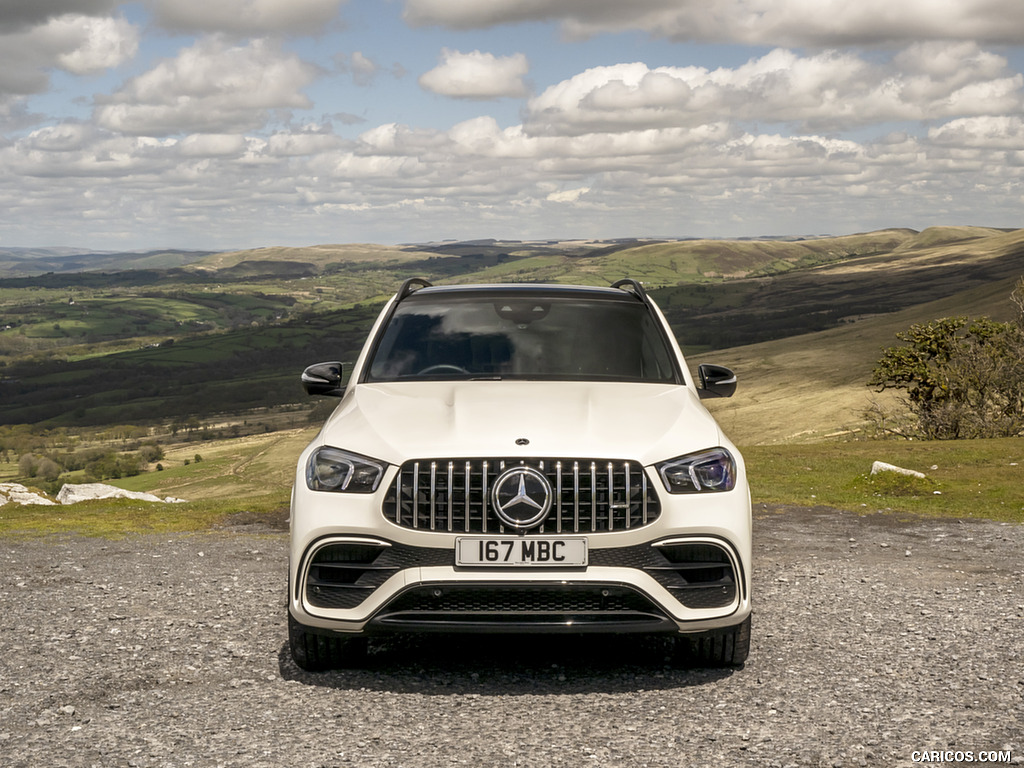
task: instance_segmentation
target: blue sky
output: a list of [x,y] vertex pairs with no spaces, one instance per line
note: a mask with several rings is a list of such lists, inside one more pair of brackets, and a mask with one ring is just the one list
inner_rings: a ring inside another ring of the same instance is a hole
[[960,224],[1019,227],[1024,198],[1024,5],[1017,0],[860,0],[633,0],[174,0],[7,0],[0,8],[0,247],[61,245],[95,249],[228,248],[337,242],[401,242],[492,237],[516,239],[841,234],[883,228]]

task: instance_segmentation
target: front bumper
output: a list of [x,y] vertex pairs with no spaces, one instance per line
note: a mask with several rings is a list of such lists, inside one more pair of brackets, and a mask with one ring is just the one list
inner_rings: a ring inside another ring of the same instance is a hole
[[455,564],[456,533],[401,528],[383,518],[379,495],[315,493],[297,484],[292,503],[292,544],[289,573],[289,609],[294,619],[311,631],[327,633],[450,632],[700,632],[738,625],[750,615],[750,505],[745,483],[728,493],[663,497],[662,515],[652,524],[626,531],[604,532],[586,536],[589,555],[587,566],[563,568],[517,567],[461,567]]
[[563,569],[466,568],[454,565],[454,549],[415,548],[364,537],[328,536],[311,546],[296,572],[291,593],[291,610],[296,620],[309,627],[345,632],[445,631],[474,632],[672,632],[701,630],[740,623],[750,611],[745,570],[735,552],[723,540],[704,537],[678,537],[646,545],[592,550],[589,566]]

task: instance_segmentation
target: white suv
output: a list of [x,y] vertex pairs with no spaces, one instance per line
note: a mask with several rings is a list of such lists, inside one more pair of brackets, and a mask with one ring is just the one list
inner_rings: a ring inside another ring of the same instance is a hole
[[747,657],[750,637],[751,523],[750,500],[743,460],[699,400],[733,394],[736,379],[726,367],[701,365],[699,389],[662,314],[636,281],[623,280],[609,288],[524,284],[437,287],[413,278],[385,305],[344,387],[341,362],[309,366],[301,377],[308,393],[341,397],[340,404],[299,459],[292,497],[289,578],[289,626],[292,657],[303,670],[358,664],[369,635],[398,632],[671,633],[682,656],[699,664],[741,665]]

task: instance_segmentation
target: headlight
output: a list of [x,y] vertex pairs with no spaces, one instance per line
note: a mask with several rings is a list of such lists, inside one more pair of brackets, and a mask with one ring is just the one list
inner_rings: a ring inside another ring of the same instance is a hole
[[312,454],[307,464],[306,473],[307,486],[312,490],[358,493],[372,493],[377,489],[386,467],[385,463],[330,447],[321,447]]
[[736,480],[736,463],[731,454],[723,448],[714,449],[677,458],[655,465],[669,493],[693,493],[709,491],[728,491],[734,488]]

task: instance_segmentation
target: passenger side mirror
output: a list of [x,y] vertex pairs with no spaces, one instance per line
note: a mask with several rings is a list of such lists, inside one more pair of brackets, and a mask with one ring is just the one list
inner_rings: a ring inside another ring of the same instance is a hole
[[301,378],[304,389],[308,395],[319,395],[335,397],[340,397],[345,393],[345,388],[342,384],[343,366],[342,362],[326,362],[314,364],[308,367],[303,371]]
[[734,394],[737,384],[737,378],[732,370],[723,366],[712,364],[701,364],[698,369],[701,384],[698,393],[701,399],[725,397],[730,397]]

